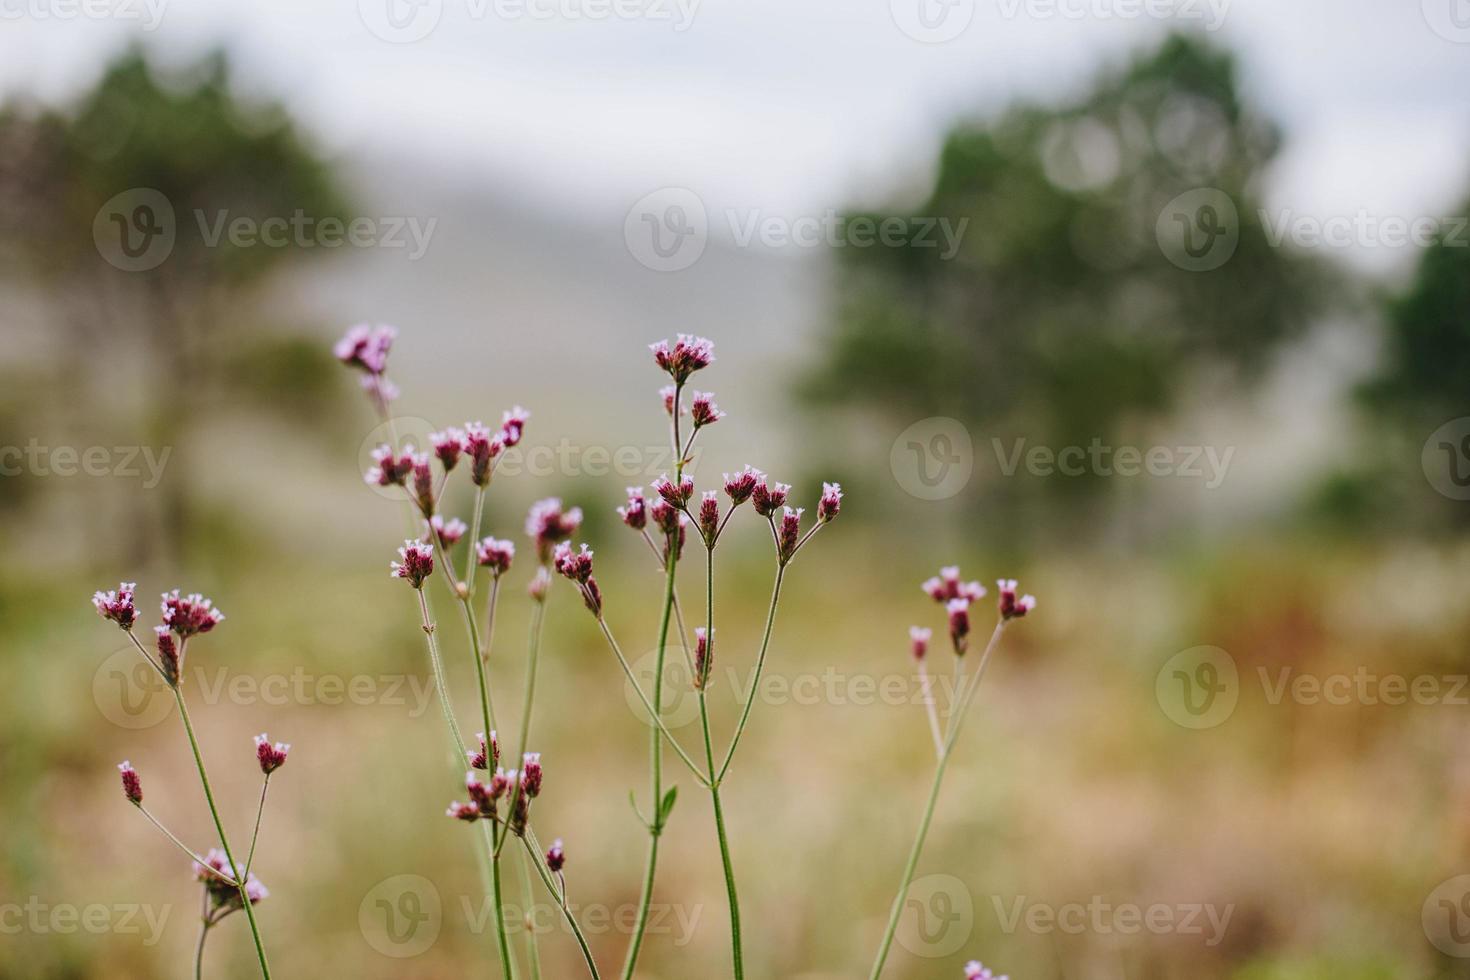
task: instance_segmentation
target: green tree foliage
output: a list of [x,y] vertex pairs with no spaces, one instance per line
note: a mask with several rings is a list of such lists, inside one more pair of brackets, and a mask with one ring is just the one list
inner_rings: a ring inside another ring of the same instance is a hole
[[[300,323],[278,324],[265,300],[278,271],[322,249],[235,244],[228,234],[214,236],[221,219],[342,218],[347,208],[332,166],[306,143],[278,103],[250,103],[237,96],[225,56],[217,53],[183,69],[160,72],[140,48],[126,51],[71,105],[45,108],[22,98],[0,108],[0,273],[56,345],[52,377],[32,365],[12,389],[35,410],[57,391],[68,392],[67,410],[84,425],[101,416],[152,446],[179,448],[192,427],[229,399],[247,397],[300,416],[305,403],[331,389],[330,364],[298,340]],[[173,214],[173,248],[156,268],[134,271],[115,267],[93,229],[109,201],[142,188],[162,194]],[[175,452],[154,522],[134,513],[139,547],[169,531],[176,540],[186,523],[190,501],[186,476],[189,453]],[[138,390],[139,416],[123,419],[76,401],[78,392],[105,391],[116,401],[141,371],[147,373]]]
[[[912,245],[838,249],[838,314],[825,349],[831,352],[808,390],[826,400],[873,402],[910,413],[955,415],[985,433],[1009,432],[1061,446],[1111,438],[1128,423],[1163,418],[1201,378],[1245,380],[1258,373],[1279,344],[1303,329],[1323,293],[1314,267],[1270,246],[1257,215],[1256,182],[1279,145],[1275,130],[1241,101],[1233,58],[1199,40],[1174,35],[1152,54],[1098,80],[1090,94],[1062,106],[1018,105],[991,122],[961,124],[947,136],[927,198],[899,216],[969,220],[957,255],[946,261],[940,249]],[[1235,210],[1240,242],[1227,262],[1209,271],[1189,271],[1168,260],[1155,230],[1171,200],[1199,187],[1224,191]],[[1077,488],[1087,481],[1051,481],[1051,486]]]

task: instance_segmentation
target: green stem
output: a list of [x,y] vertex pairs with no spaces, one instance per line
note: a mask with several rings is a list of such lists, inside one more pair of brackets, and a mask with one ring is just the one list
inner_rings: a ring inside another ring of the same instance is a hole
[[436,628],[431,615],[425,590],[421,587],[416,590],[422,616],[422,628],[426,636],[432,671],[442,710],[456,747],[455,751],[458,758],[462,759],[466,746],[447,692],[447,685],[435,633]]
[[534,901],[533,885],[530,875],[527,855],[522,854],[520,865],[522,873],[524,899],[526,903],[526,910],[524,918],[527,952],[532,980],[540,980],[541,976],[539,953],[539,939],[536,932],[533,909]]
[[742,713],[724,760],[714,780],[716,784],[722,782],[730,767],[740,740],[748,722],[759,687],[761,677],[769,646],[779,602],[779,597],[786,565],[779,565],[775,578],[767,617],[755,672],[751,681]]
[[567,902],[565,894],[559,891],[548,869],[544,865],[539,843],[532,832],[528,828],[528,837],[522,839],[531,861],[549,892],[562,910],[563,915],[579,945],[592,980],[600,980],[600,975],[586,939]]
[[208,888],[201,890],[202,894],[201,913],[201,929],[195,952],[194,965],[194,980],[202,980],[202,960],[206,939],[212,923],[209,916],[208,901]]
[[269,782],[269,773],[264,779],[248,856],[244,873],[247,877],[253,864],[253,858],[256,848]]
[[[508,980],[514,978],[515,972],[509,947],[503,910],[504,906],[501,870],[501,865],[498,859],[491,859],[491,867],[493,910],[496,922],[497,942],[501,958],[504,977]],[[509,829],[500,830],[500,836],[509,835]],[[492,828],[492,840],[497,836]],[[501,842],[496,841],[497,852]]]
[[[731,934],[733,974],[736,980],[743,980],[743,951],[739,903],[731,853],[719,790],[719,781],[713,780],[710,791],[727,892]],[[714,653],[713,598],[713,546],[707,548],[707,573],[706,668],[711,668]],[[715,764],[705,680],[702,676],[697,698],[699,706],[707,763],[710,773],[714,771]]]
[[950,756],[947,750],[939,760],[917,834],[909,852],[898,891],[893,903],[884,936],[871,971],[869,980],[878,980],[881,974],[890,950],[910,884],[931,824],[943,778]]
[[237,885],[241,901],[249,923],[263,978],[269,980],[270,972],[261,936],[246,889],[246,883],[235,861],[216,805],[199,746],[186,706],[181,689],[174,688],[177,704],[197,767],[204,793],[224,851],[232,872],[240,876]]
[[[662,744],[665,731],[661,717],[663,676],[668,633],[672,612],[677,562],[676,541],[670,539],[667,560],[666,585],[661,614],[651,703],[644,699],[656,727],[651,731],[650,744],[652,821],[649,826],[650,839],[645,873],[634,927],[622,974],[623,980],[631,980],[647,926],[656,872],[659,844],[663,828],[662,785]],[[601,617],[599,616],[605,634],[612,643],[627,674],[642,698],[642,691]],[[685,760],[697,773],[697,769],[669,735],[670,741]],[[676,395],[674,421],[677,442],[678,399]]]
[[237,882],[233,879],[215,870],[201,857],[186,845],[170,831],[141,804],[134,804],[139,811],[157,828],[163,833],[181,850],[188,855],[208,873],[213,875],[232,887],[236,886]]
[[[656,734],[661,734],[670,744],[701,785],[708,786],[710,782],[708,777],[681,746],[665,724],[653,702],[645,695],[622,650],[604,619],[599,615],[598,623],[625,675],[642,702],[653,726]],[[655,679],[655,690],[661,692],[661,686],[659,682],[662,670]],[[663,662],[663,645],[660,644],[659,665]]]
[[973,701],[988,664],[1004,630],[1003,619],[995,628],[986,647],[975,675],[962,697],[958,688],[955,697],[958,706],[951,718],[948,733],[938,760],[933,781],[922,816],[917,834],[909,853],[897,895],[892,906],[886,930],[870,974],[870,980],[878,980],[881,974],[891,947],[909,887],[931,824],[945,772],[957,741],[964,717]]

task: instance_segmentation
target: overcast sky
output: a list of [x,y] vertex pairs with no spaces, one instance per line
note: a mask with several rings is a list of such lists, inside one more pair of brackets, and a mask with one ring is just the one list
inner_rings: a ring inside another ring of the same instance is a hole
[[[1470,179],[1470,8],[1468,0],[719,0],[189,0],[0,0],[0,87],[57,99],[89,83],[113,50],[140,37],[165,59],[186,60],[219,43],[234,52],[244,83],[283,98],[333,152],[394,161],[406,180],[508,180],[529,198],[585,216],[620,220],[635,199],[666,184],[694,188],[707,203],[801,214],[882,197],[929,169],[940,132],[956,116],[998,108],[1014,97],[1060,95],[1169,27],[1164,8],[1239,52],[1249,93],[1285,126],[1288,142],[1268,189],[1272,206],[1325,217],[1368,211],[1380,216],[1445,215],[1457,207]],[[1379,247],[1346,257],[1384,267],[1400,261]]]

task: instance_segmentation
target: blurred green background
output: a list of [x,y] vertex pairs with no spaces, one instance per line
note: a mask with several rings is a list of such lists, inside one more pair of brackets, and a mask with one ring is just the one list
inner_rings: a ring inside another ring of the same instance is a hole
[[[492,681],[503,712],[520,702],[531,559],[521,528],[528,503],[551,494],[583,507],[611,622],[635,660],[652,649],[661,580],[642,543],[615,520],[624,490],[669,468],[649,342],[682,330],[712,336],[720,360],[696,379],[731,416],[704,434],[694,473],[701,490],[747,461],[788,482],[810,510],[824,478],[843,481],[845,510],[790,572],[763,694],[726,791],[752,977],[820,979],[866,975],[932,767],[905,629],[943,623],[917,584],[945,563],[983,581],[1015,575],[1041,606],[1008,634],[951,771],[887,977],[957,977],[973,957],[1020,978],[1357,979],[1470,976],[1470,769],[1464,761],[1470,666],[1470,247],[1463,196],[1437,202],[1426,235],[1379,268],[1280,231],[1295,205],[1279,196],[1280,157],[1292,137],[1230,39],[1172,27],[1131,36],[1098,64],[1072,51],[1066,88],[947,111],[933,150],[896,142],[894,179],[833,200],[837,241],[793,254],[743,244],[714,192],[694,262],[659,272],[638,229],[677,231],[685,214],[627,204],[569,221],[501,172],[466,170],[442,183],[388,154],[366,163],[293,110],[313,79],[235,71],[228,49],[181,42],[114,45],[84,84],[52,97],[15,84],[0,110],[0,225],[6,350],[0,358],[0,519],[9,560],[0,565],[0,977],[186,976],[199,896],[180,855],[120,799],[114,765],[126,757],[140,769],[150,809],[201,851],[211,829],[177,720],[87,597],[135,578],[147,626],[163,589],[203,590],[229,619],[192,648],[189,696],[230,830],[245,836],[259,786],[250,737],[263,730],[295,747],[272,787],[256,870],[273,892],[259,914],[280,977],[495,975],[471,832],[441,816],[460,789],[432,692],[413,597],[385,572],[404,530],[401,505],[360,478],[382,431],[330,344],[351,321],[395,322],[399,427],[415,436],[524,403],[533,413],[526,441],[491,491],[485,530],[521,547],[497,621]],[[560,580],[552,594],[534,731],[548,774],[534,817],[541,839],[566,838],[572,899],[607,917],[590,938],[606,973],[621,961],[646,838],[627,795],[646,796],[646,728],[590,618]],[[682,794],[667,835],[641,977],[724,976],[726,912],[707,800],[671,760]],[[729,734],[757,644],[773,568],[764,531],[741,513],[717,569],[716,731]],[[374,245],[324,248],[317,230],[280,247],[206,233],[221,213],[250,224],[300,212],[317,222],[371,217]],[[447,596],[436,605],[460,722],[474,732],[473,673]],[[252,976],[249,937],[237,916],[210,938],[208,976]],[[546,977],[578,976],[579,958],[537,888]],[[857,248],[853,228],[962,228],[951,252],[914,239]],[[702,621],[699,561],[680,579],[690,620]],[[150,251],[158,209],[157,192],[174,215],[165,256]],[[385,242],[414,223],[431,235],[422,256]],[[1203,663],[1222,671],[1218,701],[1192,699]],[[1165,928],[1129,928],[1117,909],[1162,910]],[[692,748],[697,732],[684,694],[668,718]],[[1118,448],[1156,453],[1157,467],[1122,473]],[[398,934],[383,909],[425,909],[426,922]],[[448,512],[468,517],[467,486],[453,483]],[[788,225],[805,211],[746,203]],[[649,175],[648,189],[683,186],[669,168]],[[327,47],[363,44],[343,28],[320,38]]]

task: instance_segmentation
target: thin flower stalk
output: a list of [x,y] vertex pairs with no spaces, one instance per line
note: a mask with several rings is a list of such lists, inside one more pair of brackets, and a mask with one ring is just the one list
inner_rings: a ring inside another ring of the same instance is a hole
[[[98,614],[123,629],[135,649],[157,672],[172,692],[222,850],[212,848],[207,855],[198,855],[160,822],[143,804],[144,792],[140,775],[128,761],[118,765],[124,797],[192,861],[196,877],[205,887],[205,919],[216,921],[233,908],[245,909],[262,977],[269,980],[270,969],[253,905],[268,896],[268,890],[234,859],[183,692],[184,673],[190,638],[210,632],[226,619],[212,601],[196,593],[185,595],[178,590],[162,594],[162,623],[155,628],[157,659],[149,653],[132,632],[137,619],[134,583],[124,582],[115,590],[95,593],[91,601]],[[257,758],[264,774],[284,765],[290,745],[257,742]],[[204,938],[202,934],[196,954],[196,973],[201,956]],[[211,898],[219,916],[210,916]]]
[[[972,602],[986,594],[985,588],[976,582],[960,583],[957,567],[941,570],[941,575],[924,583],[923,590],[946,608],[956,663],[956,683],[952,708],[930,788],[922,811],[918,829],[906,859],[898,890],[870,974],[870,980],[879,980],[887,960],[912,880],[931,826],[945,773],[952,758],[966,717],[974,701],[987,668],[1009,621],[1026,615],[1037,603],[1032,596],[1016,597],[1015,580],[1000,580],[999,616],[972,677],[967,677],[963,664],[970,629],[969,608]],[[914,644],[914,655],[922,661],[929,633],[916,627],[909,632]]]

